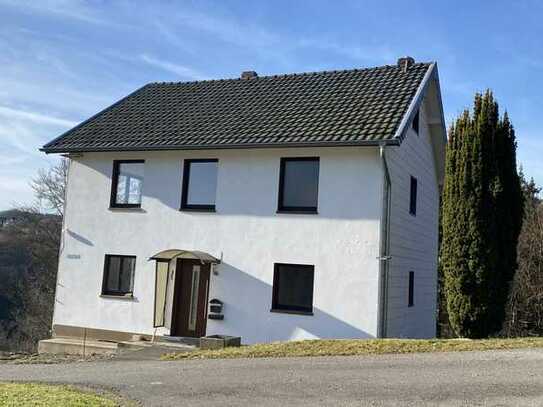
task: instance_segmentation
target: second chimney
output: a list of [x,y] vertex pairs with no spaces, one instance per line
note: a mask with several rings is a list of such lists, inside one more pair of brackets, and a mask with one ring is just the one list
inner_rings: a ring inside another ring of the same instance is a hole
[[413,58],[409,56],[405,56],[398,59],[397,65],[405,72],[407,72],[407,71],[411,65],[413,65],[415,62],[414,58]]
[[241,73],[241,79],[245,79],[244,80],[257,78],[258,76],[257,72],[253,71],[245,71]]

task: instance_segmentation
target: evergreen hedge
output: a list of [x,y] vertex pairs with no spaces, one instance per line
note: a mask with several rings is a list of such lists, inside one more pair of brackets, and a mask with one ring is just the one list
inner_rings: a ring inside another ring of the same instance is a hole
[[500,119],[498,105],[490,91],[475,95],[473,112],[465,110],[450,128],[443,199],[441,260],[447,309],[452,329],[458,336],[473,338],[486,337],[497,332],[501,329],[504,318],[509,286],[517,266],[516,257],[517,244],[522,221],[523,201],[516,165],[516,144],[514,130],[506,112]]

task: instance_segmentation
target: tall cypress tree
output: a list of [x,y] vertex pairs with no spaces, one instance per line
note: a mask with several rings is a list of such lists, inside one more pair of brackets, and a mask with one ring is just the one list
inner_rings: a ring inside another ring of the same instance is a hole
[[451,326],[457,335],[465,337],[485,337],[500,330],[504,317],[509,285],[516,269],[516,248],[522,220],[522,196],[519,178],[516,167],[516,144],[514,130],[506,114],[500,120],[498,105],[491,92],[487,91],[484,95],[476,93],[473,112],[464,111],[450,128],[443,199],[441,263],[444,278],[446,303]]

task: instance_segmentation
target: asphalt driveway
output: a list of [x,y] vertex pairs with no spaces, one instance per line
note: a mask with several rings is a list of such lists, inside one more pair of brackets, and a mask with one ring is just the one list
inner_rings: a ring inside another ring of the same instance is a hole
[[116,388],[125,396],[141,401],[146,406],[353,406],[430,405],[453,406],[543,406],[543,350],[500,351],[347,357],[173,361],[167,362],[148,360],[117,360],[51,365],[0,365],[0,381],[39,381],[69,383]]

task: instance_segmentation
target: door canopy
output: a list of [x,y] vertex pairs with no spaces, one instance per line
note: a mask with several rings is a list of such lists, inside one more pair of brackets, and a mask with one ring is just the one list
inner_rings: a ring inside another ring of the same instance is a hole
[[205,252],[199,251],[193,251],[177,249],[168,249],[160,252],[149,258],[149,260],[165,261],[169,261],[173,259],[180,258],[184,258],[195,259],[200,260],[201,263],[218,264],[220,263],[220,260],[216,258]]

